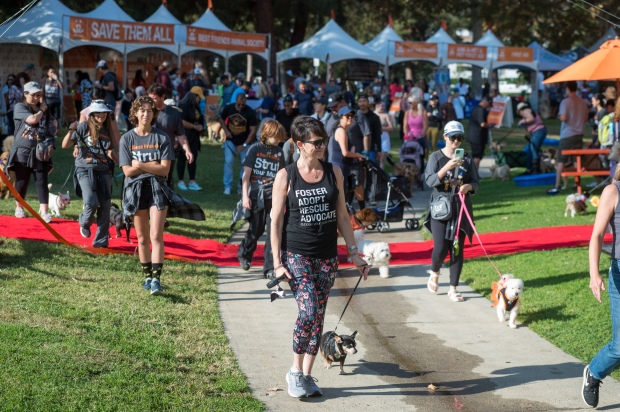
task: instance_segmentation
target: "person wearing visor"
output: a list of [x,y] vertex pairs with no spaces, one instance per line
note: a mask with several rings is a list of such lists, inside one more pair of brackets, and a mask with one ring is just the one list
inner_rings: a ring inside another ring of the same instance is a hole
[[66,149],[74,146],[78,148],[75,160],[74,186],[77,196],[83,199],[83,211],[79,214],[80,234],[85,238],[91,238],[91,226],[97,213],[97,231],[93,240],[93,247],[98,248],[108,247],[111,199],[113,160],[113,150],[112,127],[111,123],[112,111],[103,100],[96,100],[91,103],[87,122],[79,123],[75,122],[70,125],[69,130],[62,142],[62,148]]
[[471,244],[473,229],[464,213],[460,222],[459,233],[455,233],[461,205],[459,193],[465,195],[465,206],[473,221],[471,197],[477,190],[479,186],[479,178],[477,168],[473,167],[474,159],[460,148],[464,137],[464,129],[461,123],[456,121],[451,121],[444,126],[443,136],[446,142],[445,147],[431,154],[425,169],[425,183],[432,189],[431,204],[441,196],[448,196],[452,214],[444,220],[433,219],[429,210],[426,215],[424,225],[433,236],[432,264],[427,285],[429,292],[436,294],[438,290],[438,279],[440,275],[440,269],[448,253],[450,253],[450,287],[447,295],[452,302],[460,302],[465,300],[457,290],[464,260],[463,255],[464,240],[467,235]]
[[[56,125],[56,120],[52,119],[47,105],[42,100],[42,90],[40,84],[36,82],[28,82],[23,85],[23,101],[15,105],[13,116],[15,129],[14,142],[9,153],[7,164],[7,169],[15,173],[16,178],[15,187],[22,198],[26,198],[31,175],[34,175],[37,196],[40,204],[39,214],[45,222],[50,223],[52,219],[48,211],[48,200],[49,196],[48,177],[52,166],[51,155],[55,147],[54,138],[57,132]],[[40,160],[37,154],[37,146],[39,142],[48,147],[48,153],[47,160]],[[27,217],[23,208],[16,200],[15,217],[21,218]]]
[[343,187],[346,199],[348,187],[348,182],[352,164],[355,159],[365,159],[362,154],[353,152],[349,150],[348,130],[353,123],[356,111],[348,106],[340,107],[338,112],[339,122],[330,139],[328,145],[328,159],[329,163],[338,165],[342,171],[344,178]]

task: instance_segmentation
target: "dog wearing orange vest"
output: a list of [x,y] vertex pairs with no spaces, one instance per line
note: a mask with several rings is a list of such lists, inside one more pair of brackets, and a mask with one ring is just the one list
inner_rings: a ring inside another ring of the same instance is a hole
[[509,322],[509,327],[513,329],[517,328],[515,321],[518,315],[521,305],[521,299],[523,292],[524,284],[522,280],[514,278],[514,275],[510,274],[504,274],[499,281],[492,283],[492,289],[491,298],[493,302],[493,307],[496,307],[497,314],[499,322],[502,323],[506,320],[506,313],[510,311]]

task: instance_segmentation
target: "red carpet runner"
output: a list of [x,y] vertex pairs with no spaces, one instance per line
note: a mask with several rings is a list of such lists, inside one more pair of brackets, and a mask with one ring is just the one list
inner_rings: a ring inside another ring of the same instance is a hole
[[[481,235],[482,242],[490,256],[540,250],[548,250],[589,245],[592,230],[592,226],[564,226],[521,230],[513,232],[490,233]],[[189,261],[210,261],[219,266],[238,266],[237,255],[238,245],[227,245],[211,240],[197,240],[177,235],[165,234],[165,248],[167,256]],[[55,242],[59,242],[39,221],[33,218],[18,219],[10,216],[0,216],[0,236],[18,239]],[[392,255],[391,265],[431,264],[432,240],[424,242],[413,242],[391,243],[390,247]],[[93,239],[83,239],[79,233],[78,223],[72,220],[54,219],[51,226],[69,242],[84,246],[90,246]],[[132,244],[127,243],[124,236],[120,238],[111,238],[109,245],[112,252],[133,254],[136,250],[136,242],[135,233],[132,228],[131,236]],[[466,241],[465,258],[484,257],[484,252],[474,237],[474,246],[469,246]],[[259,245],[254,255],[253,266],[262,266],[263,245]],[[341,266],[350,266],[346,261],[346,248],[340,245],[339,250]],[[612,234],[607,234],[604,241],[612,241]],[[94,234],[97,226],[93,225],[90,231]],[[113,227],[109,233],[115,233]]]

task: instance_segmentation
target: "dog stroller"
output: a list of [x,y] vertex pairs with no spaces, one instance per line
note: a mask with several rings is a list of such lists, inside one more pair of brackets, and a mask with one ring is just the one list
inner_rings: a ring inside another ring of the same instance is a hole
[[421,173],[423,170],[423,160],[424,150],[422,146],[416,141],[404,141],[399,152],[401,162],[408,162],[415,163],[418,167],[418,169]]
[[[367,227],[371,230],[376,228],[381,232],[386,232],[390,230],[389,222],[400,222],[403,220],[405,209],[408,209],[414,217],[406,219],[405,223],[408,230],[415,230],[420,228],[420,220],[416,218],[414,209],[409,200],[411,194],[409,188],[409,183],[407,179],[401,176],[395,177],[390,176],[373,161],[367,160],[366,165],[367,171],[369,175],[374,174],[376,179],[367,178],[367,182],[376,182],[375,193],[375,200],[381,201],[385,200],[385,206],[373,208],[378,217],[378,222]],[[370,185],[374,183],[369,183],[366,187],[366,195],[371,190]]]

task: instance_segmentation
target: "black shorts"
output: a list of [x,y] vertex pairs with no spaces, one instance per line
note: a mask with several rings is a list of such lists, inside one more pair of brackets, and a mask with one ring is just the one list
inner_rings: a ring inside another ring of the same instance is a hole
[[[152,186],[148,180],[145,180],[142,184],[139,202],[138,206],[138,210],[147,210],[156,205],[153,194]],[[166,206],[168,206],[168,201],[166,197],[162,194]]]
[[483,143],[479,142],[469,142],[471,147],[471,154],[472,158],[477,158],[481,159],[485,156],[484,155],[486,144],[486,142]]

